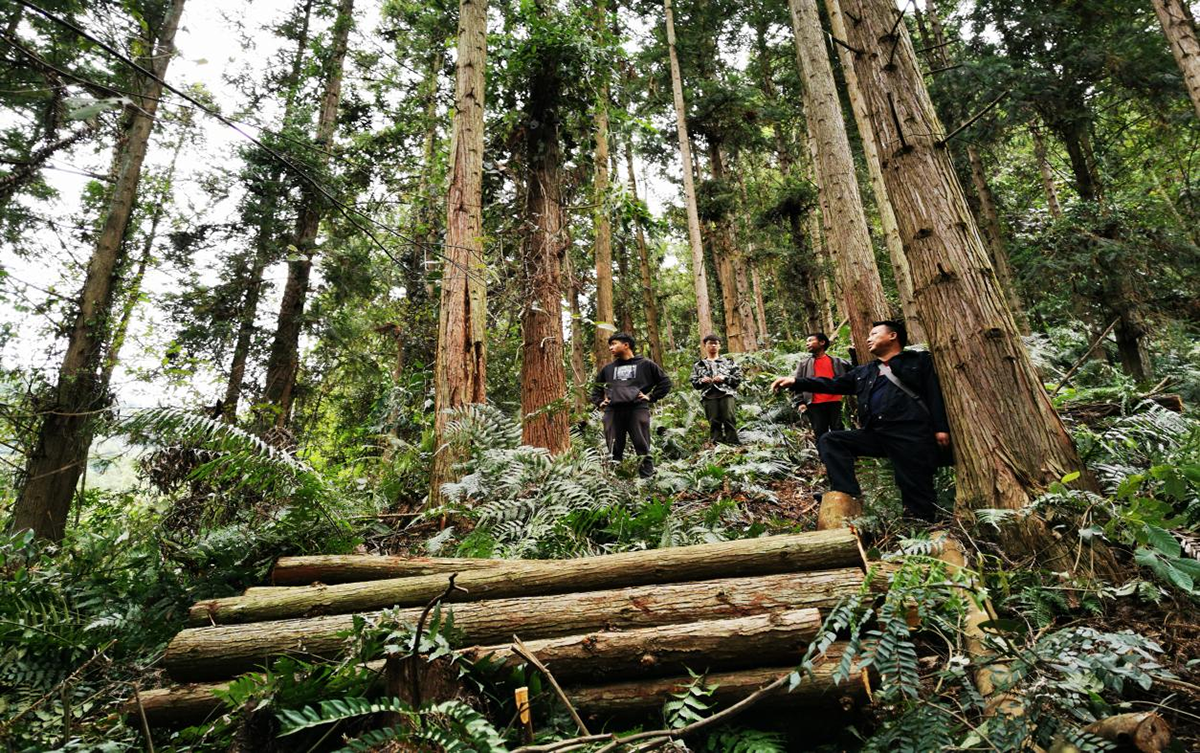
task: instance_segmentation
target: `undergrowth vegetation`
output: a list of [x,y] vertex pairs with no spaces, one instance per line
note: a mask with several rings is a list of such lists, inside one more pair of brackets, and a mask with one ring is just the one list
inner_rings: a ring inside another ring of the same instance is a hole
[[[446,505],[421,511],[411,500],[430,449],[420,393],[402,407],[413,433],[364,441],[357,456],[316,446],[286,453],[219,421],[168,409],[139,413],[113,429],[143,449],[137,487],[119,491],[86,490],[77,502],[78,521],[60,547],[43,547],[25,533],[0,537],[0,734],[9,750],[126,750],[146,747],[130,700],[162,679],[159,664],[167,640],[182,627],[189,604],[261,583],[273,559],[285,554],[379,550],[480,557],[564,558],[755,536],[810,528],[821,477],[811,441],[791,404],[767,392],[771,377],[790,372],[796,357],[761,353],[740,359],[749,377],[740,397],[741,447],[709,446],[695,393],[679,388],[654,412],[657,476],[638,480],[633,464],[609,462],[595,421],[579,417],[571,450],[557,457],[520,444],[520,424],[507,412],[491,405],[464,411],[454,418],[454,439],[466,449],[459,479],[445,487]],[[862,469],[868,504],[861,523],[879,553],[901,553],[900,564],[870,574],[883,588],[868,586],[832,612],[790,681],[802,684],[835,640],[846,647],[835,670],[843,678],[869,667],[876,677],[873,705],[849,720],[846,736],[827,744],[869,750],[1007,750],[1070,743],[1082,750],[1108,750],[1109,744],[1082,731],[1090,721],[1122,710],[1156,708],[1178,722],[1195,690],[1196,644],[1161,626],[1162,614],[1192,614],[1200,591],[1200,420],[1143,400],[1134,385],[1113,384],[1098,365],[1060,395],[1063,406],[1109,399],[1122,405],[1116,416],[1073,427],[1077,443],[1104,490],[1097,495],[1056,484],[1030,511],[1053,524],[1058,515],[1086,516],[1080,536],[1107,540],[1129,554],[1128,579],[1119,583],[1083,583],[1006,561],[987,538],[1013,512],[985,511],[962,535],[980,549],[979,570],[952,570],[936,558],[938,546],[926,533],[896,525],[898,505],[885,462],[866,462]],[[203,726],[155,734],[155,750],[338,749],[504,750],[519,745],[509,672],[469,663],[455,655],[456,635],[450,613],[435,616],[421,636],[421,654],[444,665],[468,689],[462,699],[411,707],[397,698],[370,694],[376,677],[361,662],[408,656],[414,629],[388,616],[358,621],[338,662],[277,659],[266,672],[241,678],[221,693],[226,708]],[[691,749],[711,751],[793,750],[795,731],[749,712],[688,740]],[[1010,694],[1022,700],[1022,715],[996,714],[974,682],[981,661],[962,636],[968,610],[989,599],[998,613],[986,626],[987,663],[1007,666]],[[699,666],[695,680],[667,703],[655,725],[678,729],[713,712],[710,684]],[[569,738],[574,726],[549,689],[522,675],[531,687],[540,743]],[[1055,343],[1053,333],[1039,344],[1050,384],[1078,354],[1078,346]],[[1194,365],[1178,370],[1175,384],[1191,390]],[[952,500],[952,477],[940,480],[946,500]],[[672,370],[680,377],[688,365],[681,353]]]

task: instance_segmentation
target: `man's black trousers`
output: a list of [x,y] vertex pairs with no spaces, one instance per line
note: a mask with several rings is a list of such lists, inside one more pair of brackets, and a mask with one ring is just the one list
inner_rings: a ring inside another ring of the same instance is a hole
[[808,417],[813,429],[815,437],[818,441],[828,431],[839,431],[843,429],[842,418],[842,401],[834,401],[808,404],[806,408],[805,413]]
[[887,457],[893,465],[894,475],[905,508],[910,515],[924,520],[933,521],[937,513],[934,477],[938,460],[937,446],[931,430],[925,425],[895,424],[882,427],[845,431],[835,431],[824,434],[818,443],[818,449],[829,476],[831,490],[857,496],[862,495],[855,473],[855,460],[859,457]]
[[627,434],[632,443],[636,454],[642,458],[640,473],[645,476],[653,473],[653,466],[650,457],[650,414],[649,405],[611,408],[604,410],[603,421],[606,442],[613,459],[619,461],[623,459]]
[[735,445],[739,443],[736,427],[736,403],[733,395],[724,395],[720,397],[710,398],[706,397],[702,399],[702,403],[706,417],[710,426],[710,439],[715,442]]

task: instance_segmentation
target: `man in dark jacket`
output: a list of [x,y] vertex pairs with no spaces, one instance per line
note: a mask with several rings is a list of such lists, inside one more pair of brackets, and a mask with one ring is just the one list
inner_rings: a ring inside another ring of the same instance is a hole
[[906,334],[902,324],[892,321],[875,322],[866,342],[874,360],[835,378],[810,377],[794,380],[793,389],[840,394],[856,394],[863,429],[829,432],[818,441],[818,450],[828,472],[832,492],[857,497],[862,494],[853,469],[856,457],[889,457],[906,511],[918,518],[932,522],[937,514],[934,473],[939,463],[939,447],[948,448],[950,444],[949,428],[940,387],[931,354],[905,350]]
[[[792,377],[780,377],[771,384],[772,391],[787,388],[793,388],[797,380],[814,377],[838,378],[854,367],[848,360],[827,355],[826,351],[830,339],[823,333],[817,332],[807,336],[806,345],[811,357],[801,361]],[[800,391],[800,409],[809,419],[817,442],[828,430],[839,431],[843,429],[842,418],[842,403],[840,395]]]
[[646,478],[655,474],[650,452],[650,405],[668,394],[671,388],[671,381],[659,365],[650,360],[634,354],[635,342],[632,336],[626,333],[617,333],[608,339],[609,349],[615,360],[598,371],[591,395],[591,401],[595,407],[604,411],[603,421],[606,442],[614,460],[619,461],[623,458],[627,433],[632,442],[636,453],[640,457],[639,476]]

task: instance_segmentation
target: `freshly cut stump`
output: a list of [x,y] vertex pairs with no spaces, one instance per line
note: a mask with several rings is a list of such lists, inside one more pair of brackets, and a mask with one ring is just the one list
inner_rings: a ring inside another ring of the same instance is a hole
[[[861,563],[857,540],[849,529],[843,529],[623,553],[567,560],[513,560],[489,568],[460,571],[455,583],[467,591],[451,595],[450,601],[472,601],[568,593],[611,588],[845,567]],[[335,585],[255,591],[244,595],[198,602],[189,612],[189,625],[228,624],[360,612],[391,607],[413,607],[426,604],[445,590],[448,576],[437,574]]]
[[[464,633],[467,643],[500,644],[516,634],[526,641],[603,630],[619,630],[738,617],[808,608],[832,608],[839,600],[860,590],[864,575],[858,567],[833,570],[726,579],[450,605],[445,610],[453,613],[455,627]],[[353,615],[334,615],[323,617],[187,629],[179,633],[168,646],[164,662],[170,676],[178,682],[225,679],[267,664],[276,655],[335,656],[345,647],[342,635],[353,627]],[[395,616],[398,621],[416,623],[421,609],[401,610]]]

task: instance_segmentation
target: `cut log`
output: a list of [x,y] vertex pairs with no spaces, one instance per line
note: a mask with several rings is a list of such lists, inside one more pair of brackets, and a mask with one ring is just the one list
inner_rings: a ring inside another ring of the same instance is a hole
[[[138,695],[149,727],[181,727],[195,725],[219,716],[224,705],[214,692],[228,690],[229,682],[219,683],[203,683],[184,685],[141,691]],[[133,720],[139,712],[136,700],[131,700],[123,706],[122,712]]]
[[316,583],[333,584],[418,576],[458,573],[474,570],[488,570],[520,560],[506,560],[463,558],[439,558],[363,555],[318,555],[279,558],[271,572],[271,582],[277,586],[306,586]]
[[[833,570],[717,580],[449,605],[456,627],[470,644],[499,644],[516,634],[527,640],[562,636],[602,629],[618,630],[737,617],[810,607],[832,608],[840,599],[858,591],[864,578],[859,567]],[[174,681],[224,679],[259,666],[279,655],[335,656],[345,647],[341,634],[353,627],[352,615],[333,615],[324,617],[188,629],[179,633],[170,643],[163,662]],[[416,623],[420,609],[401,611],[396,619]]]
[[[566,688],[567,696],[582,715],[590,720],[653,712],[661,708],[670,696],[690,684],[693,679],[689,676],[653,680],[625,682],[598,686]],[[855,698],[865,695],[866,681],[861,671],[852,671],[848,680],[840,685],[834,685],[833,675],[842,653],[836,644],[829,649],[826,659],[789,694],[782,690],[760,701],[764,706],[785,707],[826,704],[837,705],[846,697]],[[706,683],[718,686],[710,699],[713,712],[733,704],[789,672],[793,667],[783,666],[775,668],[763,668],[711,674],[707,676]]]
[[862,514],[862,504],[860,500],[844,492],[829,491],[822,494],[818,514],[817,526],[819,531],[834,530],[850,530],[845,528],[850,520]]
[[[1083,402],[1066,405],[1059,411],[1063,418],[1077,423],[1092,424],[1111,417],[1121,415],[1127,408],[1120,403],[1112,402]],[[1145,397],[1141,399],[1152,401],[1163,408],[1176,413],[1182,413],[1184,409],[1184,404],[1180,394],[1171,393]]]
[[1102,719],[1085,727],[1083,731],[1097,736],[1121,746],[1144,753],[1157,753],[1167,748],[1171,741],[1171,731],[1165,720],[1155,712],[1120,714]]
[[[525,646],[563,682],[584,681],[614,677],[680,675],[688,668],[703,671],[772,663],[799,662],[807,645],[820,628],[820,615],[817,609],[804,609],[753,616],[637,629],[621,632],[597,632],[556,638],[525,641]],[[228,683],[184,685],[143,692],[140,698],[151,726],[174,726],[198,723],[218,712],[222,704],[213,692],[228,688]],[[524,661],[512,651],[511,643],[470,647],[457,652],[473,662],[488,658],[514,666]],[[382,673],[385,661],[377,660],[364,665],[370,670]],[[126,714],[138,713],[133,703],[126,707]]]
[[[856,537],[848,528],[783,536],[776,536],[683,547],[632,552],[568,560],[514,560],[487,569],[462,571],[455,583],[467,591],[451,595],[450,600],[465,601],[579,592],[597,589],[702,580],[707,578],[758,575],[849,566],[861,563]],[[227,624],[350,613],[386,608],[424,605],[446,590],[447,576],[438,574],[375,581],[260,592],[196,603],[189,612],[189,625]]]
[[[548,639],[524,641],[527,646],[561,682],[592,681],[616,677],[678,675],[686,672],[686,667],[696,671],[799,662],[808,644],[817,633],[822,622],[817,609],[801,609],[736,618],[651,627],[622,631],[604,631]],[[474,662],[486,657],[513,665],[520,664],[523,660],[513,652],[510,644],[465,649],[463,654]]]

